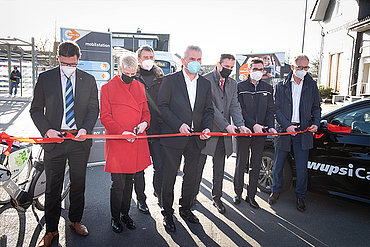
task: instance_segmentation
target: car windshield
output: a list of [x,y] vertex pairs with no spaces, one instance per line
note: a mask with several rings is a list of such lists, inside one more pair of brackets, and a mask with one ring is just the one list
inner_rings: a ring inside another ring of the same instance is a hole
[[366,106],[365,107],[354,109],[352,109],[343,113],[341,113],[337,115],[333,118],[331,119],[330,124],[331,124],[344,127],[350,127],[351,129],[351,133],[353,133],[370,134],[370,107]]

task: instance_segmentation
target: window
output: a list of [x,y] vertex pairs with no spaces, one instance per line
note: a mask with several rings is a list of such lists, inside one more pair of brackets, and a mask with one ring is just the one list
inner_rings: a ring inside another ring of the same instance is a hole
[[335,93],[336,92],[339,92],[340,88],[340,76],[341,78],[340,69],[340,59],[341,53],[336,53],[338,54],[334,54],[330,55],[329,60],[330,61],[329,68],[329,87],[333,89]]
[[350,127],[351,129],[351,133],[370,134],[370,107],[366,106],[367,107],[356,108],[358,109],[352,109],[343,113],[340,114],[331,119],[330,124],[331,124],[343,127]]
[[153,40],[139,40],[139,47],[141,47],[143,45],[148,45],[152,47],[153,47]]

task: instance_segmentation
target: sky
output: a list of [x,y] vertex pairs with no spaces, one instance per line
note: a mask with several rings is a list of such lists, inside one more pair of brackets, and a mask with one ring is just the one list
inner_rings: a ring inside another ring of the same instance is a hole
[[[203,51],[203,64],[215,64],[222,53],[240,54],[247,53],[285,52],[291,57],[301,52],[304,21],[305,0],[156,0],[103,0],[99,1],[93,0],[17,0],[0,0],[0,7],[2,11],[0,17],[0,38],[15,37],[29,42],[33,36],[36,42],[47,39],[54,40],[55,35],[58,42],[60,38],[60,27],[106,32],[109,28],[112,32],[136,32],[137,28],[141,28],[143,33],[170,33],[170,52],[182,55],[187,45],[199,45]],[[311,58],[318,57],[321,39],[319,23],[310,21],[309,17],[316,0],[308,0],[308,5],[304,53]]]

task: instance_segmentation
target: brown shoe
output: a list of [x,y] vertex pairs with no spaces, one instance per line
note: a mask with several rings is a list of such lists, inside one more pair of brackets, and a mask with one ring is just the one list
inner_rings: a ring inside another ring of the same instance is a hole
[[304,212],[306,209],[305,199],[299,199],[298,197],[297,202],[297,210],[301,212]]
[[82,224],[80,223],[82,222],[69,222],[69,226],[73,229],[74,229],[76,233],[82,236],[87,236],[89,234],[87,228],[87,227]]
[[268,203],[271,205],[277,202],[280,193],[276,192],[272,192],[269,197],[268,199]]
[[58,237],[59,234],[58,231],[54,231],[56,232],[50,232],[46,233],[42,239],[40,241],[37,246],[38,247],[46,247],[50,246],[55,238]]

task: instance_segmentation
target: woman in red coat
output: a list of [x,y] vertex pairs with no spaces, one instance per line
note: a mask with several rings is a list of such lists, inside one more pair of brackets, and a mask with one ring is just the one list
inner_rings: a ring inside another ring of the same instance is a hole
[[[121,76],[116,76],[101,88],[101,106],[100,119],[106,131],[105,133],[114,135],[119,134],[145,135],[145,129],[149,128],[150,117],[144,85],[133,78],[136,74],[137,68],[137,61],[135,57],[131,56],[126,56],[121,59],[121,65],[119,69]],[[106,140],[105,147],[105,158],[106,160],[105,171],[111,173],[112,184],[110,194],[110,200],[112,220],[111,222],[112,230],[118,233],[122,231],[122,222],[130,229],[136,229],[135,224],[128,214],[130,205],[133,183],[133,177],[136,172],[146,169],[151,163],[147,139],[129,139],[127,140]]]

